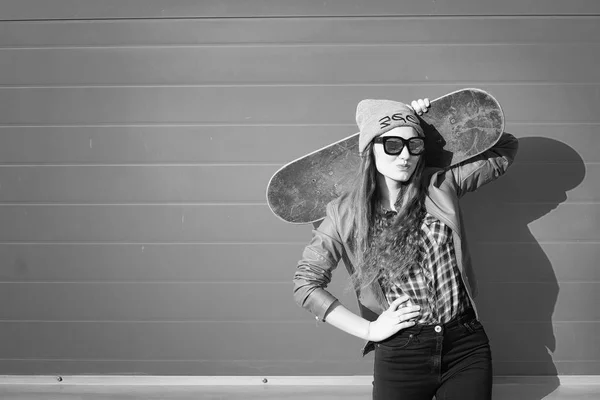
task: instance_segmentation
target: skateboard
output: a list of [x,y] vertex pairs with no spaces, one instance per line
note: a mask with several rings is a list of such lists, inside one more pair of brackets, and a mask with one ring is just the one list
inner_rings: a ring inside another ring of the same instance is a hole
[[[286,222],[298,224],[314,223],[324,218],[327,204],[349,188],[356,175],[360,162],[358,151],[358,141],[359,133],[352,135],[290,162],[283,166],[273,175],[268,184],[267,191],[268,206],[275,215]],[[426,138],[426,146],[425,159],[428,166],[447,168],[479,154],[492,147],[499,139],[504,130],[504,118],[502,110],[497,100],[488,93],[480,89],[470,88],[456,91],[433,100],[427,113],[419,116]]]

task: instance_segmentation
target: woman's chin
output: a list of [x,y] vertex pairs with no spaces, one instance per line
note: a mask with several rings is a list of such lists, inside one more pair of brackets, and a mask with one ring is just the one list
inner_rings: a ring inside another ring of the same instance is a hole
[[395,182],[400,184],[405,183],[409,180],[411,175],[409,173],[405,172],[399,172],[401,173],[396,173],[388,175],[387,178]]

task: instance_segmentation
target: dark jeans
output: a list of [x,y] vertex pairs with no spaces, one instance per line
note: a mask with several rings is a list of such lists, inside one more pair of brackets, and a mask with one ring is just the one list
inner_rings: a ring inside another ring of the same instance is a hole
[[437,400],[490,400],[492,389],[492,371],[491,354],[488,338],[481,323],[475,318],[475,313],[471,310],[446,324],[434,325],[416,325],[400,332],[385,340],[375,344],[373,400],[431,400],[435,394]]

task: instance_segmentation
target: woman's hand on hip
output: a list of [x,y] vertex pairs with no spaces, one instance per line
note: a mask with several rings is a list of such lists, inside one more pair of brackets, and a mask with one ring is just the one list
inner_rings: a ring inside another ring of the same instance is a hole
[[421,115],[427,112],[430,106],[430,102],[428,98],[423,99],[413,100],[410,105],[410,107],[414,110],[416,114]]
[[420,315],[420,306],[416,306],[408,304],[404,304],[409,300],[409,296],[402,296],[391,303],[389,308],[385,311],[374,321],[370,323],[369,328],[368,340],[377,342],[386,339],[401,330],[415,325],[414,319]]

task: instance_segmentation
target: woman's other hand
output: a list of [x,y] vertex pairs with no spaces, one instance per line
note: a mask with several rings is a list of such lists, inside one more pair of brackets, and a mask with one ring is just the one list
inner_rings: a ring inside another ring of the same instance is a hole
[[412,100],[410,107],[414,110],[416,114],[421,115],[427,112],[430,106],[430,102],[428,98],[424,99]]
[[415,325],[415,321],[410,321],[420,316],[420,306],[416,306],[408,304],[400,306],[409,300],[409,296],[402,296],[391,303],[389,308],[385,311],[374,321],[370,323],[369,328],[368,340],[376,342],[386,339],[401,330]]

